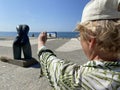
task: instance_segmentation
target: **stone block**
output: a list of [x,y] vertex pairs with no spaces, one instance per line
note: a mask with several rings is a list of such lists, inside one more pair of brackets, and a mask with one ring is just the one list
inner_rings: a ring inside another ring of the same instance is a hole
[[5,56],[1,56],[0,58],[0,62],[1,61],[12,64],[24,67],[28,67],[32,65],[39,63],[38,62],[36,59],[32,58],[27,60],[23,59],[19,60],[13,59]]

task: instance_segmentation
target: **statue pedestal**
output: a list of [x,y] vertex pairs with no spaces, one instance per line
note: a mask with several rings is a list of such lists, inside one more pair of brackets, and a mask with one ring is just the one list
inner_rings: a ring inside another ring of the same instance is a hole
[[1,56],[0,58],[0,62],[1,61],[12,64],[24,67],[29,67],[30,66],[38,63],[38,61],[33,58],[26,60],[24,59],[18,60],[6,57],[7,56]]

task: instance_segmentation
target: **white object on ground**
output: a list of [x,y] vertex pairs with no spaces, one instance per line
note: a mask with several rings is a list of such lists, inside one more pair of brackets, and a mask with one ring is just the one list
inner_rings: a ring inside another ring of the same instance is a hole
[[81,41],[79,41],[75,38],[71,39],[71,40],[67,42],[63,45],[56,49],[56,51],[62,52],[66,52],[78,50],[82,49],[80,42]]

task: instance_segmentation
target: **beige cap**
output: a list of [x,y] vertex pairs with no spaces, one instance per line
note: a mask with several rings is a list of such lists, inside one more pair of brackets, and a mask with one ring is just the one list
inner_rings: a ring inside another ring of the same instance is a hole
[[88,21],[94,20],[109,19],[120,19],[120,0],[90,0],[90,1],[85,7],[83,11],[83,13],[82,18],[80,23],[82,23]]

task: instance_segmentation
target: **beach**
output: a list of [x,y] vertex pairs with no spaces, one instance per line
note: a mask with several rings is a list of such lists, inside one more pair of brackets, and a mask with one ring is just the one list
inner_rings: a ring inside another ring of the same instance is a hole
[[[36,64],[26,68],[4,62],[0,61],[0,90],[52,90],[52,89],[49,84],[48,80],[44,77],[39,78],[40,72],[40,68],[39,64]],[[69,39],[55,38],[57,39],[48,39],[47,43],[46,44],[47,48],[51,49],[56,54],[58,58],[66,60],[70,60],[70,61],[79,65],[84,63],[88,61],[87,60],[83,52],[79,41],[76,39],[75,38]],[[14,40],[14,37],[0,37],[0,56],[6,56],[12,58],[13,58],[12,44]],[[30,41],[32,50],[32,57],[33,57],[37,60],[38,60],[37,51],[37,38],[35,37],[30,37]],[[23,55],[22,56],[23,58]]]

